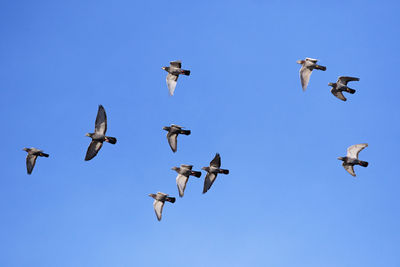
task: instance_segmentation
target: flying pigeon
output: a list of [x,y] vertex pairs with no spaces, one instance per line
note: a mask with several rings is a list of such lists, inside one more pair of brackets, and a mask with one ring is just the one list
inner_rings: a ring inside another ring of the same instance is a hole
[[345,157],[338,157],[338,160],[342,160],[343,161],[342,165],[348,173],[349,172],[352,176],[356,176],[355,172],[354,171],[354,165],[359,165],[364,167],[368,167],[368,162],[359,160],[358,158],[359,152],[363,150],[364,148],[368,146],[367,142],[362,144],[358,144],[350,146],[347,150],[347,156]]
[[39,156],[42,157],[49,157],[49,154],[43,153],[43,151],[32,147],[33,148],[23,148],[23,150],[27,152],[26,162],[27,172],[29,175],[31,174],[35,165],[37,157]]
[[188,76],[190,75],[190,70],[187,70],[181,69],[181,61],[177,60],[178,61],[171,61],[170,63],[170,67],[163,67],[161,68],[168,72],[168,74],[166,78],[166,81],[171,97],[174,93],[175,89],[179,75],[182,74]]
[[184,196],[184,191],[186,187],[187,181],[188,183],[189,176],[194,176],[198,178],[201,176],[201,172],[197,171],[192,171],[192,169],[193,165],[189,165],[181,164],[180,167],[173,167],[172,170],[175,170],[178,174],[176,181],[179,192],[179,196],[182,197]]
[[209,190],[216,179],[218,173],[227,174],[229,174],[229,170],[224,169],[220,169],[221,163],[221,159],[219,153],[216,153],[215,157],[214,158],[210,163],[210,167],[203,167],[202,170],[206,170],[207,174],[205,178],[203,190],[203,194],[205,193]]
[[169,144],[171,148],[174,153],[177,151],[177,137],[179,134],[190,135],[192,131],[188,130],[182,130],[183,127],[181,126],[175,125],[173,124],[169,127],[166,126],[162,129],[168,131],[167,135],[167,139]]
[[343,91],[353,94],[357,91],[346,86],[349,81],[358,81],[361,79],[354,77],[340,76],[337,80],[337,82],[335,83],[330,83],[327,85],[332,86],[331,93],[335,96],[341,100],[345,101],[347,100],[342,93]]
[[162,212],[165,201],[167,201],[173,203],[174,203],[176,199],[173,197],[169,197],[168,194],[162,193],[163,192],[159,192],[156,194],[150,194],[148,195],[154,199],[153,205],[158,221],[160,221],[162,217]]
[[104,136],[107,130],[107,118],[105,110],[103,106],[99,105],[98,111],[95,124],[95,132],[93,133],[87,133],[86,136],[91,137],[92,140],[89,146],[85,157],[85,161],[88,161],[95,157],[101,148],[103,144],[104,141],[112,144],[116,144],[117,140],[115,137]]
[[321,66],[316,64],[318,60],[317,59],[307,58],[304,60],[298,60],[297,63],[302,65],[302,66],[299,73],[300,73],[300,78],[303,91],[305,91],[309,82],[310,77],[313,70],[316,69],[324,71],[326,71],[326,67],[325,66]]

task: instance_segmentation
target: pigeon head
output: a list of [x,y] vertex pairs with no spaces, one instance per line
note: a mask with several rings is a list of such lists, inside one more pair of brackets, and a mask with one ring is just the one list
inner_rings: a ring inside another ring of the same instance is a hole
[[177,171],[180,169],[177,167],[173,167],[170,169]]
[[345,159],[343,157],[339,157],[336,159],[344,161]]
[[168,131],[170,130],[170,127],[165,126],[161,129]]
[[304,60],[298,60],[297,62],[298,64],[302,64],[306,61]]
[[156,194],[149,194],[147,195],[153,198],[157,197],[156,196]]
[[162,67],[163,70],[168,71],[169,71],[169,67]]
[[328,83],[328,86],[331,86],[333,87],[337,84],[333,83]]
[[88,133],[87,132],[85,136],[90,137],[94,134]]
[[29,150],[30,149],[25,147],[21,150],[28,152]]

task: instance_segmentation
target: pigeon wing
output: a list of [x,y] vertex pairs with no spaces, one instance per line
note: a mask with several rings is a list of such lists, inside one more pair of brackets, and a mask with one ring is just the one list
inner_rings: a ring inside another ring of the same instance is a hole
[[305,91],[308,85],[309,81],[312,72],[313,71],[308,68],[304,66],[302,66],[299,73],[300,73],[300,78],[303,91]]
[[344,96],[342,92],[337,90],[333,88],[332,87],[331,92],[335,97],[336,97],[343,101],[347,101],[347,100]]
[[216,179],[217,175],[216,173],[207,173],[207,174],[204,181],[203,194],[207,192],[209,190]]
[[95,124],[95,132],[103,135],[106,133],[107,129],[107,118],[105,110],[103,106],[101,105],[99,105],[98,111]]
[[361,143],[363,144],[358,144],[350,146],[347,150],[347,157],[351,158],[355,158],[358,159],[359,152],[363,150],[364,148],[368,146],[368,144],[366,143]]
[[85,157],[85,161],[89,161],[90,160],[96,156],[98,152],[101,148],[103,144],[104,143],[100,142],[92,140],[87,150],[86,156]]
[[166,79],[167,86],[169,90],[170,95],[172,96],[174,93],[176,86],[178,78],[178,76],[176,75],[174,75],[170,73],[168,73]]
[[346,84],[350,81],[358,81],[361,79],[354,77],[344,76],[340,76],[337,81],[338,82],[342,83],[346,85],[348,85]]
[[216,154],[214,158],[210,163],[210,166],[217,167],[215,168],[220,168],[221,164],[221,159],[219,153],[216,153]]
[[179,193],[179,196],[182,197],[184,196],[184,191],[186,187],[186,185],[188,181],[188,177],[187,177],[183,175],[179,174],[176,179],[176,181]]
[[168,142],[173,152],[176,152],[177,150],[177,138],[178,134],[170,134],[168,131],[167,136]]
[[34,167],[36,162],[37,156],[35,155],[28,154],[26,158],[27,173],[30,174],[32,173]]
[[350,164],[343,163],[342,165],[346,171],[350,173],[352,176],[356,176],[356,175],[354,171],[353,165],[348,165]]
[[179,60],[175,60],[177,61],[172,61],[170,62],[170,66],[177,68],[181,68],[181,61]]
[[162,217],[162,212],[164,204],[164,202],[163,201],[155,200],[154,199],[153,205],[158,221],[160,221]]

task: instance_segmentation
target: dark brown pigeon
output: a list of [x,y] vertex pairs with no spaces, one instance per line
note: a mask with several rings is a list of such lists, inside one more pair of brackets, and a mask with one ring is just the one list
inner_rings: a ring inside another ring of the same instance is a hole
[[171,61],[169,67],[163,67],[161,68],[168,72],[166,79],[167,86],[169,90],[170,95],[172,96],[174,93],[178,78],[180,74],[182,74],[188,76],[190,75],[190,70],[187,70],[181,69],[181,61],[177,60],[178,61]]
[[27,152],[26,162],[27,172],[29,175],[31,174],[35,165],[37,157],[39,156],[42,157],[49,157],[49,154],[44,153],[43,151],[32,147],[33,148],[23,148],[23,150]]
[[203,194],[207,192],[209,190],[216,179],[218,173],[227,174],[229,174],[229,170],[225,169],[220,169],[221,163],[221,158],[218,152],[216,154],[214,158],[210,163],[210,167],[203,167],[202,170],[206,170],[207,174],[204,181]]

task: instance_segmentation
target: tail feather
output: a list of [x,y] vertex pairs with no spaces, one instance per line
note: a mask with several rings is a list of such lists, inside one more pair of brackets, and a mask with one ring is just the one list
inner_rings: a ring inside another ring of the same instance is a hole
[[225,169],[220,169],[220,173],[225,174],[229,174],[229,170]]
[[367,167],[369,163],[365,161],[360,161],[360,166]]
[[105,141],[111,143],[112,144],[116,144],[117,140],[115,137],[109,137],[107,136]]
[[176,199],[175,197],[166,197],[166,199],[165,200],[172,203],[175,203]]
[[357,91],[356,90],[349,88],[348,87],[346,91],[351,94],[353,94]]
[[182,74],[185,75],[189,76],[190,74],[190,70],[182,70]]
[[325,66],[317,65],[316,64],[315,69],[316,69],[324,71],[326,71],[326,67]]
[[40,156],[45,157],[49,157],[49,154],[43,153],[44,152],[40,153]]
[[180,130],[180,134],[189,135],[191,134],[191,131],[189,130]]
[[201,172],[197,171],[192,171],[191,175],[196,176],[194,177],[200,178],[201,176]]

